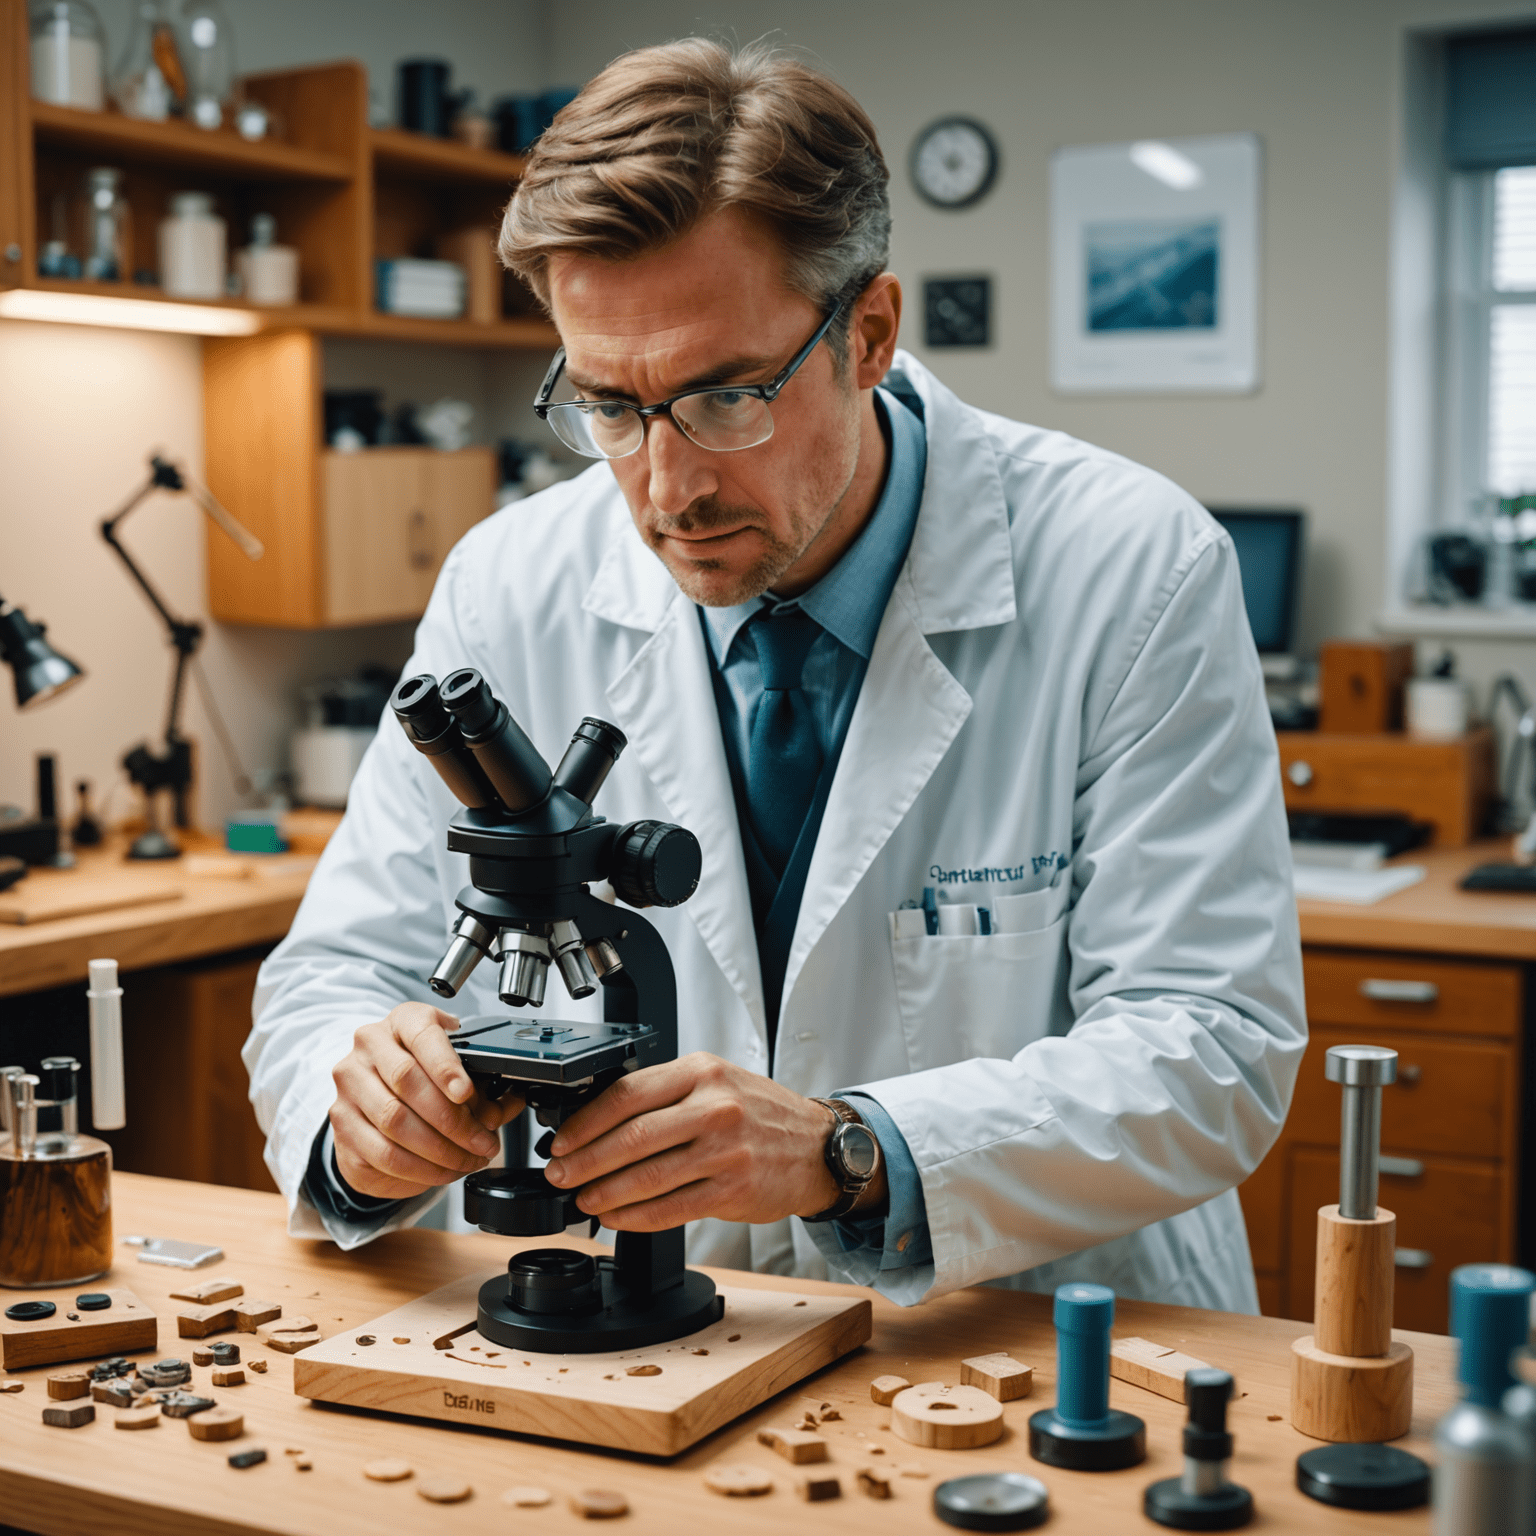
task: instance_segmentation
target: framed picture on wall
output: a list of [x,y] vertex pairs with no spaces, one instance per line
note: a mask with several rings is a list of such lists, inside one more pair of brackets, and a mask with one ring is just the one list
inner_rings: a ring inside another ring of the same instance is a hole
[[1062,148],[1052,159],[1051,225],[1052,261],[1051,371],[1053,388],[1068,393],[1249,392],[1259,383],[1257,336],[1260,145],[1255,134],[1229,135]]

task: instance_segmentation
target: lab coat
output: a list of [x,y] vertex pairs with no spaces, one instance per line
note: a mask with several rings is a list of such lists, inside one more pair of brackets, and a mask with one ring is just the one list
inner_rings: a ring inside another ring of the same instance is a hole
[[[805,886],[787,969],[772,1075],[806,1096],[858,1088],[880,1101],[907,1140],[921,1177],[934,1262],[883,1271],[871,1250],[842,1254],[828,1224],[695,1222],[688,1233],[690,1261],[860,1281],[908,1304],[982,1281],[1045,1291],[1067,1278],[1097,1279],[1129,1297],[1256,1312],[1255,1284],[1236,1187],[1257,1166],[1282,1127],[1305,1043],[1299,943],[1275,745],[1230,539],[1188,495],[1151,471],[1076,440],[969,408],[908,354],[895,363],[924,404],[928,450],[923,506],[856,703]],[[448,557],[421,625],[408,673],[478,667],[552,764],[584,714],[618,723],[630,743],[597,800],[611,821],[658,817],[689,827],[703,848],[702,880],[685,906],[651,913],[677,969],[680,1045],[768,1071],[764,1004],[740,837],[699,615],[637,535],[609,468],[600,464],[477,525]],[[293,1235],[327,1235],[299,1188],[353,1031],[407,999],[438,1003],[427,987],[469,870],[443,843],[458,804],[387,713],[288,937],[262,967],[246,1058],[270,1168],[288,1200]],[[930,937],[904,908],[929,885],[946,900],[987,906],[1003,933]],[[450,1008],[462,1017],[497,1011],[494,964],[484,963]],[[543,1012],[557,1018],[600,1019],[600,1000],[573,1003],[553,976]],[[374,1233],[346,1227],[331,1234],[350,1247]],[[389,1225],[419,1216],[419,1199]]]

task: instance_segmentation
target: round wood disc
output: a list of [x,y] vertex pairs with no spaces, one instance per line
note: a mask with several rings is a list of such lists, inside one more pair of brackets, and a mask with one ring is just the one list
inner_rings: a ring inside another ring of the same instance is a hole
[[371,1480],[390,1482],[410,1478],[413,1474],[413,1468],[408,1462],[398,1458],[381,1458],[363,1464],[363,1475]]
[[891,1404],[891,1431],[910,1443],[940,1449],[966,1449],[990,1444],[1001,1436],[1004,1426],[1003,1405],[978,1387],[931,1382],[913,1386],[897,1394]]
[[212,1408],[191,1416],[186,1421],[192,1438],[202,1441],[223,1441],[238,1438],[244,1431],[243,1414],[229,1409]]
[[125,1430],[140,1430],[156,1427],[162,1418],[157,1406],[126,1409],[118,1413],[114,1420],[114,1427]]
[[418,1480],[416,1490],[421,1497],[435,1503],[454,1503],[469,1499],[473,1488],[465,1479],[448,1474],[426,1476]]
[[546,1506],[552,1502],[553,1494],[548,1490],[539,1486],[528,1485],[509,1488],[502,1496],[502,1502],[512,1506],[529,1508]]
[[706,1487],[717,1493],[731,1497],[746,1497],[762,1495],[772,1491],[773,1479],[768,1473],[756,1467],[744,1464],[715,1465],[705,1471],[703,1479]]
[[628,1500],[623,1494],[612,1490],[596,1489],[586,1489],[572,1496],[570,1502],[573,1512],[586,1518],[616,1518],[626,1515],[629,1511]]

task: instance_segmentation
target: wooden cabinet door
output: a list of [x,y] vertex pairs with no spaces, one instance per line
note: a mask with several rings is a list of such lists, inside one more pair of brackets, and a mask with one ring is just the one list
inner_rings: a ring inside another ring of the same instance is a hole
[[340,626],[418,618],[424,611],[443,559],[465,531],[492,511],[494,459],[490,449],[476,448],[448,453],[419,448],[380,448],[351,453],[327,452],[323,458],[327,622]]

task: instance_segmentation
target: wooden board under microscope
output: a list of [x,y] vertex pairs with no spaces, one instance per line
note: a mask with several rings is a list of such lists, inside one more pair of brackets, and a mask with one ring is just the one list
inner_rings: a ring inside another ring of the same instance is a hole
[[310,1399],[661,1456],[676,1455],[716,1429],[870,1340],[872,1308],[865,1298],[720,1286],[726,1309],[720,1322],[680,1340],[621,1352],[585,1355],[551,1355],[506,1349],[483,1338],[474,1325],[478,1291],[490,1274],[465,1277],[358,1328],[304,1350],[295,1357],[294,1391]]

